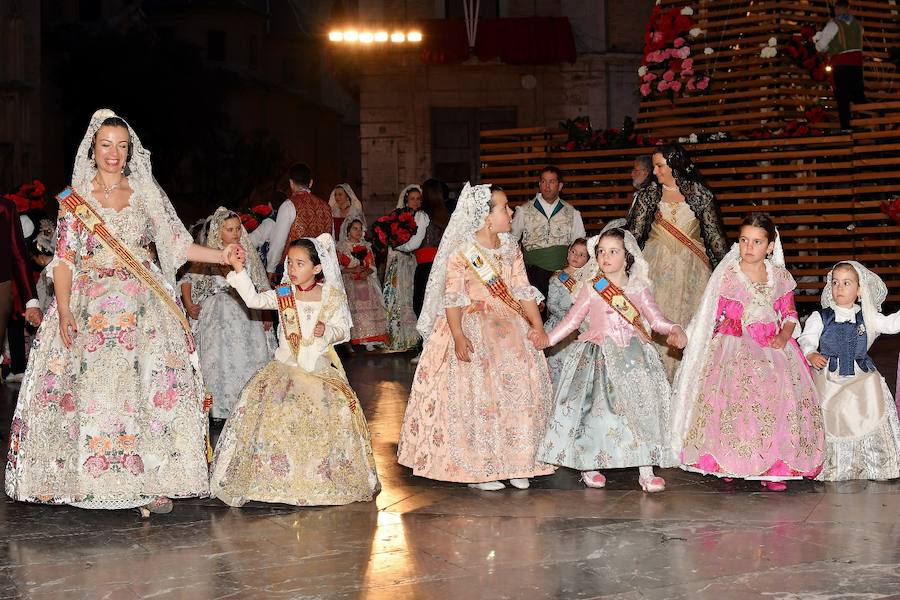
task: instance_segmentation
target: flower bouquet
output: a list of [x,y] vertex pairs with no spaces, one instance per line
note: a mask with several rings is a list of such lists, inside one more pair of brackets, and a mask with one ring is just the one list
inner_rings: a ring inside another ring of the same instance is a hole
[[408,242],[417,230],[417,224],[412,210],[404,208],[395,210],[390,214],[376,220],[373,226],[373,243],[381,249],[395,248]]
[[45,186],[40,180],[35,179],[30,183],[25,183],[21,184],[16,192],[2,195],[3,197],[14,202],[19,213],[24,213],[30,210],[43,210],[46,205],[46,201],[44,197],[45,191]]
[[900,224],[900,196],[899,196],[887,201],[882,201],[881,206],[882,212],[891,218],[895,223]]
[[657,145],[662,143],[661,139],[635,133],[634,122],[630,117],[625,117],[622,127],[602,130],[595,130],[591,127],[590,118],[586,116],[579,116],[574,119],[560,122],[560,127],[568,133],[567,141],[557,149],[563,151],[591,150],[603,148],[622,148]]
[[825,81],[827,74],[826,70],[827,60],[826,55],[817,51],[813,38],[815,31],[812,27],[804,26],[799,34],[794,34],[788,42],[784,51],[785,55],[792,64],[808,71],[813,81]]
[[269,217],[270,217],[273,211],[272,207],[267,204],[261,204],[251,207],[249,213],[239,213],[240,219],[242,224],[248,233],[251,232],[257,228],[260,222]]
[[[692,17],[693,11],[689,6],[680,9],[676,7],[665,11],[657,4],[654,8],[644,36],[643,60],[638,72],[640,83],[639,91],[642,99],[650,99],[666,97],[672,100],[677,97],[702,93],[709,89],[710,77],[701,72],[695,71],[691,45],[695,39],[703,35],[703,30],[697,27]],[[706,47],[703,54],[712,54],[711,48]]]

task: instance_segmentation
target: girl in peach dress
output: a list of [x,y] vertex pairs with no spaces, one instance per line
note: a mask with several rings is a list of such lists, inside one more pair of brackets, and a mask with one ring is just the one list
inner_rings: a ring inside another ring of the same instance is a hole
[[465,483],[482,490],[504,489],[503,479],[519,489],[528,488],[530,477],[552,473],[555,467],[538,462],[535,457],[548,417],[551,398],[551,384],[545,358],[531,343],[544,333],[537,305],[544,297],[527,281],[521,251],[509,235],[512,214],[503,191],[486,185],[465,186],[441,242],[428,283],[423,307],[417,326],[426,342],[416,371],[400,437],[398,453],[399,463],[412,468],[415,475],[433,479]]

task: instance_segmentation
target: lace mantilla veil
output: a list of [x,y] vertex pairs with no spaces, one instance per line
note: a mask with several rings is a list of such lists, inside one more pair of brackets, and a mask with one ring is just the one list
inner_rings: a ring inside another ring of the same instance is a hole
[[[142,144],[133,128],[126,122],[132,149],[132,156],[126,167],[128,181],[134,193],[132,197],[143,203],[156,231],[156,250],[163,276],[164,283],[169,287],[173,297],[178,297],[175,293],[176,272],[186,259],[187,247],[194,241],[181,222],[170,201],[153,176],[150,153]],[[93,114],[86,132],[78,148],[73,166],[72,186],[80,196],[90,203],[98,205],[92,194],[93,186],[92,182],[98,171],[88,153],[92,148],[95,136],[104,121],[117,116],[111,109],[100,109]]]
[[[693,405],[702,383],[699,375],[704,372],[708,355],[707,348],[710,341],[718,318],[717,310],[722,280],[727,271],[734,268],[740,261],[740,247],[736,242],[715,269],[709,279],[698,309],[685,330],[688,337],[688,344],[684,349],[682,361],[677,370],[672,387],[672,417],[670,423],[670,450],[674,455],[675,464],[680,464],[680,452],[689,427],[693,421]],[[783,268],[785,263],[781,239],[776,227],[775,243],[771,259],[766,261]]]
[[422,191],[421,186],[417,184],[410,184],[405,187],[400,193],[397,201],[396,209],[400,209],[406,206],[405,200],[408,193],[413,190],[417,191],[421,193]]
[[[350,185],[346,183],[342,183],[335,187],[343,189],[350,201],[350,207],[347,214],[348,220],[352,215],[362,219],[365,228],[366,223],[363,208],[361,203]],[[340,212],[335,199],[334,190],[331,191],[328,202],[332,212],[333,217],[341,217]]]
[[[341,328],[346,333],[343,339],[333,341],[333,345],[335,345],[349,341],[352,324],[352,319],[347,299],[339,264],[337,259],[334,241],[331,235],[326,232],[315,238],[305,238],[313,242],[320,260],[324,279],[322,294],[322,303],[336,302],[338,305],[332,318]],[[287,256],[283,262],[284,273],[280,284],[290,285],[288,273]]]
[[[859,282],[859,293],[862,311],[867,333],[867,346],[870,347],[880,333],[875,327],[876,321],[875,315],[881,312],[881,307],[887,296],[888,292],[886,285],[880,277],[857,261],[848,260],[840,262],[852,265],[857,274]],[[827,276],[821,299],[821,307],[833,309],[837,306],[833,298],[831,290],[831,284],[834,268],[833,266]]]
[[[258,252],[253,245],[245,228],[240,224],[241,229],[240,244],[244,250],[246,258],[245,267],[257,291],[265,291],[271,289]],[[202,243],[216,249],[223,249],[223,244],[221,238],[221,229],[225,221],[231,218],[239,218],[238,214],[224,207],[220,206],[208,220],[208,228],[203,228],[206,232]],[[217,287],[212,278],[207,276],[217,272],[215,265],[201,265],[197,272],[188,278],[192,286],[191,294],[194,301],[198,303],[200,299],[210,296]]]
[[[444,298],[448,263],[454,253],[465,243],[473,242],[475,232],[485,226],[485,219],[489,213],[491,193],[489,185],[472,185],[466,183],[460,195],[456,208],[452,214],[441,240],[428,280],[423,305],[417,324],[417,330],[426,342],[441,312],[445,311]],[[507,233],[500,233],[501,247],[512,243],[512,237]],[[403,193],[399,205],[403,205]]]
[[629,281],[640,280],[648,287],[652,287],[652,282],[649,273],[649,265],[645,259],[635,237],[629,230],[625,229],[626,220],[621,218],[610,221],[606,224],[600,233],[589,238],[586,243],[589,256],[588,262],[576,271],[576,277],[578,281],[575,292],[580,291],[581,284],[594,278],[600,270],[596,257],[596,246],[603,234],[612,229],[620,229],[624,234],[624,248],[635,258],[629,273]]

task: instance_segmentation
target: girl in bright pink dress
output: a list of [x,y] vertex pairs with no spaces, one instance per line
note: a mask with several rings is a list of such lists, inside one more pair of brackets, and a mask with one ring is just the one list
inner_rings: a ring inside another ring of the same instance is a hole
[[773,492],[786,490],[785,480],[816,476],[824,460],[824,429],[816,390],[807,363],[792,335],[799,331],[793,293],[796,283],[785,267],[777,230],[768,215],[756,212],[742,221],[739,241],[718,266],[709,281],[701,305],[688,330],[689,342],[674,384],[673,400],[672,443],[676,456],[686,470],[728,478],[756,479]]

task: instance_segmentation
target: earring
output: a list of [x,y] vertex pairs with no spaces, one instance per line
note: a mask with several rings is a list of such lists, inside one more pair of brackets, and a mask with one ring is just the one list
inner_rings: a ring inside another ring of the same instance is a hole
[[491,232],[492,232],[493,228],[492,229],[492,225],[489,221],[488,226],[488,231]]

